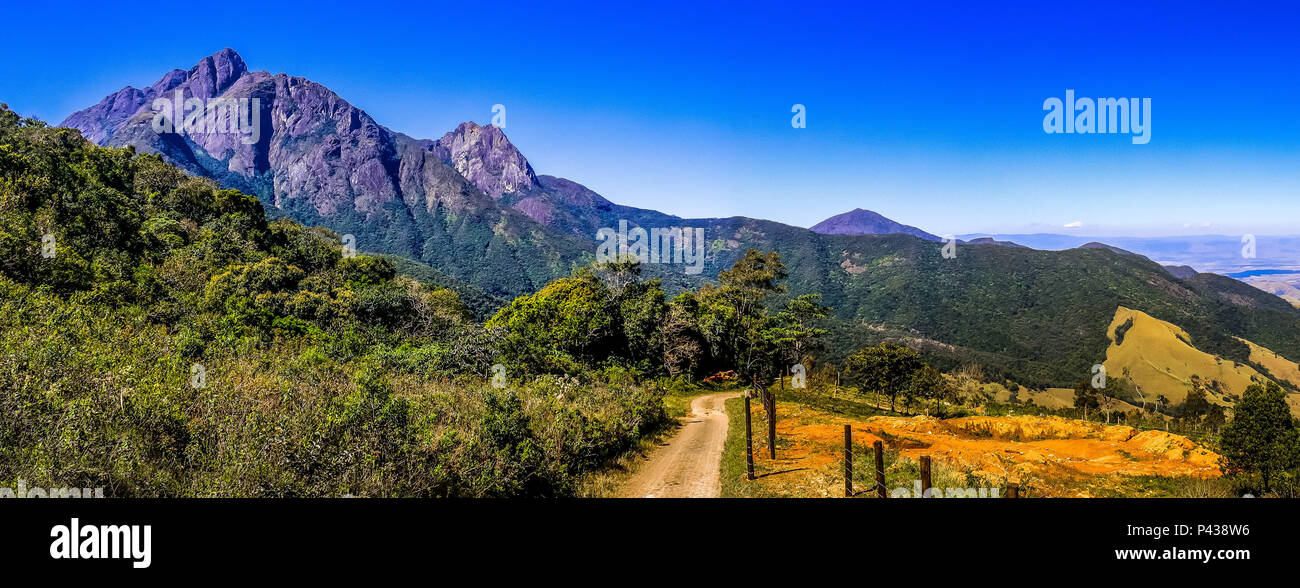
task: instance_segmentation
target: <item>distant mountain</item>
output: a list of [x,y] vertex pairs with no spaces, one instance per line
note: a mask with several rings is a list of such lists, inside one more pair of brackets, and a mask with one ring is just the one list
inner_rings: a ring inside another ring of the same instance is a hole
[[1022,248],[1026,248],[1025,246],[1009,241],[1002,241],[996,240],[990,237],[979,237],[967,240],[964,243],[978,245],[984,245],[988,244],[1001,246]]
[[1079,246],[1078,249],[1101,249],[1110,251],[1121,255],[1140,256],[1137,254],[1114,246],[1099,242],[1093,241],[1095,242],[1089,242]]
[[[465,122],[437,139],[418,139],[390,130],[325,87],[300,77],[249,71],[236,52],[226,48],[187,70],[174,70],[146,89],[124,88],[63,122],[97,143],[155,153],[188,172],[260,197],[268,212],[354,236],[360,249],[413,260],[398,266],[408,273],[459,290],[480,314],[593,261],[598,228],[682,227],[703,229],[707,246],[701,274],[685,273],[681,264],[647,264],[644,275],[660,279],[670,296],[714,279],[751,248],[778,251],[789,269],[787,296],[818,292],[835,311],[828,359],[884,339],[905,340],[946,368],[970,362],[1030,386],[1069,385],[1087,375],[1109,346],[1106,329],[1119,305],[1145,312],[1184,328],[1199,349],[1240,362],[1249,360],[1244,338],[1291,358],[1300,358],[1300,311],[1276,296],[1231,279],[1209,274],[1180,278],[1144,257],[1088,248],[1048,252],[1004,243],[962,247],[954,260],[943,257],[937,236],[860,209],[828,219],[811,230],[747,217],[685,219],[656,211],[618,205],[576,182],[537,173],[500,128]],[[155,132],[154,101],[179,94],[184,100],[257,99],[258,137],[206,132]]]
[[853,235],[904,234],[921,238],[930,241],[942,241],[939,237],[914,227],[898,223],[872,211],[858,208],[851,211],[834,216],[820,222],[809,229],[820,234]]
[[1193,267],[1200,271],[1224,275],[1263,270],[1286,270],[1300,272],[1300,236],[1255,236],[1253,256],[1247,254],[1244,235],[1199,235],[1160,237],[1104,237],[1040,233],[1036,234],[985,234],[959,235],[960,238],[987,237],[1015,242],[1032,248],[1046,250],[1063,250],[1082,246],[1090,242],[1097,242],[1142,255],[1166,265],[1184,265]]
[[[459,280],[481,286],[488,294],[508,296],[530,291],[569,271],[589,249],[587,239],[546,231],[528,212],[499,204],[506,193],[539,191],[540,182],[529,164],[497,128],[464,123],[438,140],[417,140],[387,129],[325,87],[300,77],[250,71],[235,51],[226,48],[187,70],[173,70],[147,89],[125,88],[65,120],[63,125],[81,130],[85,137],[106,146],[131,146],[141,152],[157,153],[186,171],[259,196],[271,212],[354,236],[360,249],[409,256]],[[154,99],[212,102],[216,99],[257,101],[258,136],[206,129],[156,133]]]

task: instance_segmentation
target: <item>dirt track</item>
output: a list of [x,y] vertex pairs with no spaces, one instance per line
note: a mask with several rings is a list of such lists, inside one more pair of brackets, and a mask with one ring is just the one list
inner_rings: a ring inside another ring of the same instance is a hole
[[619,495],[625,497],[665,498],[692,497],[717,497],[719,493],[719,470],[723,448],[728,429],[728,417],[724,409],[725,400],[739,396],[739,391],[700,396],[691,402],[692,415],[682,420],[682,428],[665,445],[661,446],[625,485]]

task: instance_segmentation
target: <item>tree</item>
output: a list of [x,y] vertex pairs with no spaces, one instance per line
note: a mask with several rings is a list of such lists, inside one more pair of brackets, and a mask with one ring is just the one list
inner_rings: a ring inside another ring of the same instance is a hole
[[[816,346],[819,339],[827,333],[826,329],[817,328],[816,324],[827,316],[831,309],[820,304],[821,294],[805,294],[787,302],[784,308],[776,317],[777,326],[773,335],[782,349],[787,364],[799,364],[806,354]],[[782,366],[780,383],[784,381],[784,375],[788,366]]]
[[556,280],[534,294],[520,297],[501,309],[484,325],[488,330],[499,329],[504,334],[499,346],[507,362],[533,373],[572,373],[580,370],[581,364],[592,365],[606,358],[610,354],[619,325],[610,301],[611,293],[604,284],[589,273],[581,273],[573,277]]
[[484,326],[490,330],[499,330],[503,336],[499,345],[506,360],[527,371],[545,373],[575,373],[609,360],[645,372],[658,371],[663,364],[663,325],[667,307],[659,280],[639,281],[640,267],[635,261],[578,268],[571,277],[556,280],[534,294],[520,297],[501,309]]
[[1216,430],[1223,426],[1226,422],[1226,414],[1223,406],[1211,404],[1203,421],[1205,426]]
[[1253,484],[1258,483],[1260,491],[1266,493],[1272,489],[1274,482],[1300,465],[1300,437],[1292,420],[1284,392],[1278,384],[1270,381],[1262,385],[1258,383],[1251,384],[1235,407],[1233,418],[1223,430],[1221,442],[1223,465],[1226,472]]
[[742,380],[748,382],[761,397],[768,419],[768,441],[770,457],[775,460],[775,397],[766,385],[774,375],[780,351],[765,304],[770,294],[784,291],[784,287],[778,283],[789,275],[777,252],[764,253],[751,249],[729,269],[719,273],[720,287],[704,293],[708,301],[707,310],[713,315],[709,321],[721,347]]
[[664,293],[657,278],[643,282],[634,280],[623,285],[620,289],[614,290],[612,299],[621,328],[618,334],[621,340],[619,353],[632,365],[646,372],[658,371],[662,364],[664,342],[662,329],[667,309]]
[[949,383],[938,370],[930,366],[925,365],[911,374],[907,385],[904,389],[904,395],[908,400],[917,399],[932,403],[933,414],[938,414],[940,401],[950,398],[952,394],[952,389]]
[[683,292],[669,304],[660,328],[664,369],[672,376],[683,374],[697,374],[705,360],[705,349],[707,344],[701,331],[698,320],[700,301],[693,292]]
[[1198,422],[1209,414],[1211,405],[1203,385],[1194,380],[1181,408],[1181,419],[1191,421]]
[[638,281],[642,272],[642,268],[639,258],[629,255],[625,260],[596,262],[591,267],[593,274],[602,280],[612,291],[617,292],[624,290],[627,286]]
[[[961,366],[954,374],[955,382],[955,391],[961,401],[973,403],[988,399],[983,387],[985,376],[981,367],[977,365],[969,364]],[[1018,390],[1013,390],[1008,386],[1011,393],[1010,401],[1015,402]]]
[[896,412],[895,406],[898,395],[904,391],[910,382],[913,373],[921,369],[924,364],[920,361],[918,353],[902,345],[887,342],[877,346],[864,348],[848,358],[844,371],[851,379],[857,383],[860,390],[870,390],[888,395],[890,399],[890,410]]
[[1089,381],[1083,381],[1076,385],[1074,391],[1074,407],[1083,411],[1083,418],[1087,421],[1087,413],[1090,408],[1095,409],[1099,408],[1101,401],[1101,394],[1094,388]]

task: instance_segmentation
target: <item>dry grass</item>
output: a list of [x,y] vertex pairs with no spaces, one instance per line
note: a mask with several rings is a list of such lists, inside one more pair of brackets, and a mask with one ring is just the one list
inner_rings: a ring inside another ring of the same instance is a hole
[[[1110,377],[1120,377],[1126,368],[1133,380],[1149,399],[1161,394],[1177,405],[1184,400],[1190,387],[1192,376],[1197,376],[1204,381],[1215,380],[1221,383],[1226,392],[1240,395],[1254,378],[1264,378],[1255,369],[1201,351],[1188,343],[1191,339],[1181,328],[1136,310],[1120,307],[1107,331],[1112,342],[1107,351],[1104,365]],[[1124,336],[1122,344],[1115,344],[1115,330],[1130,320],[1134,322]]]
[[[1205,461],[1215,458],[1179,436],[1155,432],[1138,433],[1132,429],[1053,417],[974,417],[946,420],[921,417],[854,416],[787,400],[778,406],[778,457],[774,460],[767,457],[765,412],[756,405],[753,410],[756,481],[745,480],[743,419],[736,419],[728,437],[722,472],[723,497],[839,497],[843,495],[843,425],[850,424],[855,447],[855,488],[872,488],[870,449],[872,441],[881,439],[887,449],[887,489],[910,488],[918,477],[917,462],[920,455],[932,455],[934,487],[1003,488],[1011,481],[1019,483],[1027,496],[1091,497],[1098,496],[1152,497],[1217,492],[1221,482],[1182,482],[1186,476],[1217,476],[1217,470]],[[741,413],[743,404],[739,400],[728,402],[728,412]],[[1167,437],[1168,443],[1156,444],[1153,436]]]

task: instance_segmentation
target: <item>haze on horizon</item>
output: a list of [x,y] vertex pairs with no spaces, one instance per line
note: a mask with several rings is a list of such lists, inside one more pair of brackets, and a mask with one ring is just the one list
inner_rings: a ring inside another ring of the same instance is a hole
[[[257,15],[257,22],[294,25],[251,34],[226,27],[188,27],[184,35],[131,33],[173,30],[176,16],[149,6],[31,7],[31,21],[57,22],[74,13],[98,26],[79,35],[55,35],[22,26],[0,42],[7,54],[29,56],[0,62],[0,102],[53,123],[127,85],[142,87],[227,45],[239,51],[252,69],[300,75],[326,85],[391,129],[419,137],[438,137],[463,120],[489,123],[493,103],[507,105],[507,134],[539,172],[574,179],[616,202],[688,217],[751,216],[805,227],[859,206],[939,235],[1051,233],[1094,236],[1296,234],[1300,219],[1300,119],[1294,116],[1294,97],[1300,94],[1300,53],[1282,8],[1161,3],[1126,9],[1122,18],[1087,17],[1087,26],[1061,26],[1084,16],[1040,3],[977,8],[953,2],[925,7],[857,6],[806,8],[774,3],[740,10],[723,5],[538,7],[506,1],[489,11],[471,3],[415,8],[374,7],[361,14],[326,1],[312,9],[230,4],[223,13]],[[1134,146],[1126,135],[1044,134],[1042,102],[1069,89],[1082,97],[1150,97],[1153,111],[1150,143]],[[791,128],[793,104],[807,106],[807,128]],[[290,29],[338,34],[288,35]]]

